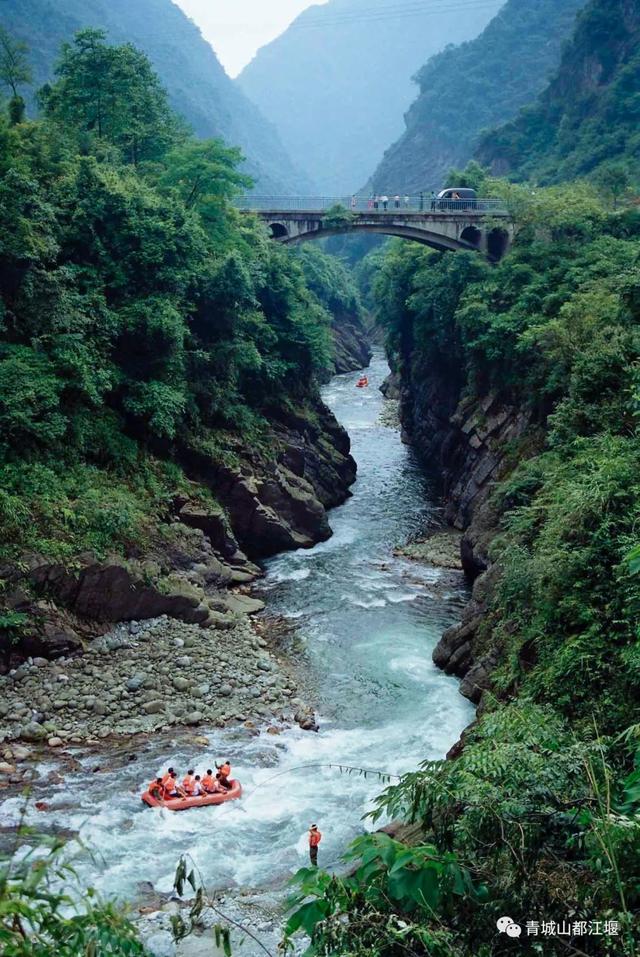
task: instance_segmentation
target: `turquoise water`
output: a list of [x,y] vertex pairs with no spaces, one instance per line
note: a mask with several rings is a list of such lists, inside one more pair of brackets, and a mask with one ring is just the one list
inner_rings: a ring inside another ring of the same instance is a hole
[[[347,842],[368,826],[361,819],[381,787],[377,781],[318,767],[294,770],[307,765],[337,763],[397,773],[414,768],[424,759],[442,757],[472,718],[472,707],[458,694],[457,681],[434,669],[430,654],[443,629],[457,619],[466,596],[461,582],[447,573],[393,557],[393,548],[423,526],[434,513],[430,491],[410,449],[401,443],[399,433],[378,423],[384,401],[377,388],[388,371],[384,358],[376,356],[369,371],[370,389],[356,390],[357,373],[335,377],[324,391],[325,400],[351,435],[359,472],[351,499],[330,514],[333,538],[308,551],[288,553],[269,561],[261,588],[270,611],[295,620],[303,650],[303,659],[320,720],[319,734],[290,729],[279,735],[252,736],[247,730],[200,729],[210,742],[209,747],[193,747],[184,736],[147,742],[133,763],[112,759],[119,767],[92,774],[98,759],[77,753],[84,770],[74,772],[45,795],[52,805],[46,824],[79,832],[98,857],[79,861],[80,871],[101,891],[123,897],[135,897],[140,881],[150,881],[158,891],[170,891],[177,860],[185,852],[192,854],[210,886],[268,894],[306,862],[306,830],[313,821],[322,829],[321,864],[335,862]],[[219,755],[232,754],[234,770],[246,789],[242,802],[184,813],[142,809],[137,794],[153,773],[170,763],[181,768],[196,762],[203,767]],[[13,798],[1,806],[7,825],[17,821],[22,802]],[[44,816],[29,810],[28,819],[41,824]]]

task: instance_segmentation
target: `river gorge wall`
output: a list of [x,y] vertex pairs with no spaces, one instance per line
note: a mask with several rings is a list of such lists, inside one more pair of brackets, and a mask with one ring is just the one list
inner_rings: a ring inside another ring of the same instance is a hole
[[445,631],[433,653],[434,662],[447,673],[461,677],[460,692],[476,704],[482,706],[482,695],[491,687],[491,675],[499,660],[500,650],[493,638],[490,608],[491,600],[500,576],[500,566],[492,561],[490,546],[499,529],[500,511],[492,495],[496,485],[514,466],[516,457],[535,441],[535,430],[529,412],[506,404],[493,392],[479,397],[466,395],[460,373],[455,368],[412,353],[396,365],[396,369],[384,387],[385,393],[399,396],[404,437],[415,449],[428,471],[439,483],[443,499],[445,521],[462,532],[461,555],[463,567],[474,587],[460,622]]
[[117,622],[138,621],[165,616],[203,627],[227,626],[229,618],[259,610],[263,603],[247,594],[251,583],[262,573],[255,562],[284,550],[309,547],[331,535],[326,511],[344,501],[357,474],[348,436],[320,400],[299,411],[274,411],[259,450],[237,438],[223,456],[213,457],[189,447],[179,454],[193,494],[178,492],[148,532],[146,542],[132,543],[125,554],[101,556],[88,552],[65,562],[36,554],[24,554],[19,562],[4,563],[0,570],[4,586],[2,602],[5,615],[24,615],[29,624],[5,654],[4,670],[29,657],[55,658],[81,652],[87,643]]

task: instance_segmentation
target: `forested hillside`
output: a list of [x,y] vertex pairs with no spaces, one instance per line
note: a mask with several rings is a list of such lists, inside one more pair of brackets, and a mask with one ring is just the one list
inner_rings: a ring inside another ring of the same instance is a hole
[[625,174],[637,182],[637,168],[640,161],[640,108],[638,91],[640,87],[640,4],[635,0],[596,0],[589,4],[580,16],[575,36],[564,53],[559,70],[536,104],[524,109],[516,120],[488,134],[480,146],[479,158],[490,165],[496,174],[533,179],[541,183],[552,183],[597,174],[605,188],[624,189]]
[[585,0],[509,0],[478,38],[461,45],[451,46],[430,59],[415,76],[420,92],[405,117],[406,130],[401,138],[387,150],[380,165],[373,175],[370,186],[376,192],[386,191],[395,184],[405,184],[409,191],[443,187],[449,168],[464,166],[474,153],[481,131],[513,116],[542,90],[551,73],[558,65],[563,42],[571,33],[576,12]]
[[[462,692],[479,705],[478,718],[444,762],[430,761],[389,788],[378,801],[378,811],[419,826],[409,847],[384,833],[360,837],[350,850],[351,878],[300,871],[299,906],[288,927],[311,932],[318,955],[366,954],[370,957],[393,957],[399,953],[496,956],[507,952],[508,936],[497,933],[496,922],[506,914],[519,926],[523,953],[610,955],[638,954],[639,771],[640,757],[637,705],[640,689],[638,616],[640,591],[638,551],[640,451],[638,412],[640,215],[634,210],[615,213],[604,207],[594,189],[576,185],[532,192],[525,187],[510,190],[518,233],[514,250],[496,267],[471,254],[441,254],[394,240],[382,266],[376,252],[378,309],[402,389],[402,419],[407,434],[428,467],[445,479],[447,517],[465,532],[461,555],[476,585],[461,624],[446,631],[433,656],[440,667],[463,678]],[[530,936],[552,920],[569,930],[546,929],[540,951]]]
[[220,137],[242,149],[247,158],[246,171],[259,180],[261,191],[297,192],[305,185],[305,178],[293,166],[273,127],[226,74],[210,46],[202,37],[198,29],[171,0],[2,0],[0,4],[0,22],[12,35],[29,43],[34,83],[28,95],[31,116],[35,110],[35,90],[53,79],[55,65],[62,42],[70,42],[75,32],[87,27],[104,29],[111,40],[118,43],[130,42],[146,53],[168,92],[172,107],[185,118],[199,137]]
[[[338,290],[315,278],[317,296],[306,287],[302,265],[285,249],[271,242],[262,227],[234,211],[230,200],[249,183],[238,171],[240,152],[215,140],[197,140],[185,133],[146,57],[131,45],[111,46],[98,31],[83,31],[63,49],[54,83],[41,91],[42,120],[24,121],[20,91],[28,79],[28,55],[9,35],[3,38],[13,53],[13,80],[18,92],[0,114],[0,530],[6,616],[0,616],[3,653],[11,658],[13,640],[47,644],[53,633],[57,649],[79,644],[73,627],[48,628],[49,618],[61,618],[55,604],[32,611],[36,577],[70,610],[78,610],[79,594],[49,582],[51,568],[99,567],[106,556],[156,556],[155,580],[183,566],[161,530],[186,504],[198,508],[218,551],[209,581],[222,581],[225,560],[244,565],[241,549],[255,557],[329,536],[324,507],[342,500],[353,475],[346,437],[319,402],[316,382],[332,368],[331,323]],[[98,587],[82,617],[125,619],[152,582],[116,588]],[[338,264],[330,276],[359,316],[356,293]],[[295,463],[280,462],[281,449],[301,445]],[[154,593],[161,606],[176,587],[176,581]],[[255,475],[266,476],[263,504]],[[321,274],[324,256],[314,258]]]
[[[261,49],[239,78],[239,84],[277,128],[292,159],[307,172],[325,195],[342,195],[361,188],[387,147],[402,132],[402,115],[413,97],[412,74],[432,55],[451,43],[476,37],[500,5],[501,0],[467,6],[463,13],[447,4],[403,5],[398,8],[388,0],[331,0],[327,5],[310,7],[278,39]],[[404,191],[408,169],[403,169],[399,179],[385,183],[384,189],[391,193]]]

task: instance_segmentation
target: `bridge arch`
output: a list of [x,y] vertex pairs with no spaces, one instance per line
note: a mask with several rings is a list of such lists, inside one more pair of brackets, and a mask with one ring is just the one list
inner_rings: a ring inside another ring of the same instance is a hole
[[357,232],[366,232],[372,234],[403,238],[443,251],[457,251],[461,250],[478,251],[480,244],[480,239],[477,244],[462,238],[457,239],[449,237],[438,232],[415,226],[389,223],[355,223],[343,226],[326,226],[316,225],[303,231],[288,232],[282,224],[269,224],[273,235],[273,226],[278,225],[287,232],[286,236],[281,234],[278,238],[283,244],[292,245],[341,234]]
[[316,198],[282,198],[249,196],[241,207],[246,213],[256,216],[266,225],[273,240],[285,244],[298,243],[344,233],[359,232],[404,238],[443,251],[467,250],[479,252],[496,262],[507,252],[513,238],[513,228],[508,211],[500,200],[475,198],[471,200],[427,200],[423,196],[403,201],[404,205],[394,202],[393,208],[383,207],[357,197],[344,201]]
[[268,224],[272,239],[286,241],[289,236],[289,233],[285,224],[276,221]]

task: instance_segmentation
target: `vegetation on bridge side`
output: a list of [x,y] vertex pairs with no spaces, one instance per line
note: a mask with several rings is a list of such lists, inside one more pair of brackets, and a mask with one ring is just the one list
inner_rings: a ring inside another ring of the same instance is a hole
[[[496,931],[496,919],[506,914],[524,927],[519,945],[525,953],[565,953],[563,938],[541,937],[542,920],[575,924],[571,944],[586,955],[636,955],[640,940],[634,918],[639,906],[640,828],[640,727],[636,708],[640,693],[640,578],[628,559],[640,527],[639,342],[640,298],[640,215],[633,209],[612,213],[589,188],[537,190],[506,186],[519,215],[516,248],[496,267],[471,254],[444,255],[394,241],[383,260],[376,250],[375,296],[390,348],[407,390],[422,389],[427,371],[437,369],[470,404],[491,394],[503,405],[528,413],[531,425],[510,452],[510,468],[492,495],[496,520],[490,554],[498,576],[479,635],[477,654],[495,648],[499,662],[477,724],[465,735],[463,754],[453,761],[428,762],[379,797],[378,811],[422,823],[425,844],[407,849],[380,835],[361,839],[350,852],[360,865],[351,878],[301,873],[299,898],[288,930],[304,927],[312,936],[314,954],[394,957],[405,953],[489,957],[504,953],[508,939]],[[538,921],[538,938],[526,937],[525,920]],[[581,932],[590,921],[600,921],[600,935]]]

